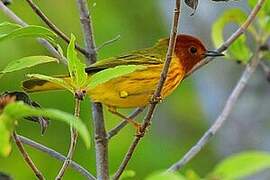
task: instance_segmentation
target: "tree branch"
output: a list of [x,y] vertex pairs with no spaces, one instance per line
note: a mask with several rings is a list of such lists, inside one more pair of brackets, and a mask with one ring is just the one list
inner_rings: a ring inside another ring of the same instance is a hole
[[[8,17],[12,20],[18,24],[22,26],[28,26],[28,24],[26,23],[14,13],[14,12],[4,5],[2,1],[0,1],[0,10]],[[38,42],[46,48],[53,56],[57,58],[64,64],[66,64],[66,59],[63,57],[61,55],[55,48],[54,46],[50,44],[47,40],[41,38],[37,38]]]
[[[32,140],[20,135],[17,135],[20,141],[24,144],[31,146],[33,148],[45,153],[54,158],[64,162],[66,159],[67,158],[63,155],[54,150],[47,147]],[[75,162],[73,161],[71,161],[70,164],[71,167],[82,175],[88,179],[93,180],[95,180],[95,177],[91,174],[84,168]]]
[[227,101],[223,110],[215,122],[192,148],[183,156],[181,160],[172,165],[167,171],[173,172],[178,170],[180,169],[187,163],[197,154],[200,152],[200,151],[209,141],[216,133],[221,127],[228,118],[232,111],[235,105],[247,84],[247,83],[251,76],[254,72],[258,65],[260,61],[260,55],[259,50],[256,50],[256,51],[250,62],[246,67],[246,68],[241,77],[230,96]]
[[[110,139],[119,133],[128,123],[126,120],[124,120],[117,125],[117,126],[110,130],[107,134],[107,138],[108,140]],[[138,108],[133,111],[128,117],[128,118],[133,119],[141,113],[146,108],[144,107],[140,107],[142,108]]]
[[[26,0],[29,5],[32,9],[43,21],[46,25],[50,28],[60,37],[67,43],[71,42],[70,41],[70,38],[55,25],[42,11],[32,0]],[[86,56],[87,56],[87,53],[85,49],[76,44],[75,43],[75,48],[80,52]]]
[[164,84],[166,80],[169,69],[170,64],[171,62],[172,56],[175,46],[179,21],[181,4],[181,0],[176,0],[175,3],[174,15],[173,15],[171,31],[170,35],[169,46],[167,51],[166,58],[163,69],[161,73],[159,82],[152,98],[148,112],[145,117],[142,126],[141,130],[141,134],[135,137],[124,158],[118,169],[115,174],[114,173],[113,179],[119,179],[121,175],[126,167],[134,152],[139,142],[144,135],[146,130],[150,124],[153,116],[153,114],[157,105],[160,100],[161,96],[161,92]]
[[24,148],[22,143],[18,137],[15,131],[13,133],[13,138],[17,146],[23,157],[25,161],[33,171],[38,179],[41,180],[45,180],[44,176],[42,174],[38,169],[32,160],[29,155]]
[[[100,103],[93,103],[92,106],[92,115],[94,124],[95,134],[95,139],[96,159],[96,163],[97,179],[108,180],[109,178],[108,155],[108,144],[107,135],[105,127],[102,104]],[[93,33],[91,17],[87,5],[87,1],[85,0],[77,0],[77,2],[80,14],[80,18],[83,31],[84,35],[85,45],[86,43],[86,49],[89,55],[87,58],[87,64],[91,64],[96,62],[97,56]]]
[[[62,179],[63,176],[70,163],[74,153],[76,146],[77,142],[78,134],[77,130],[73,127],[76,126],[76,122],[71,122],[70,127],[70,135],[71,140],[69,150],[66,159],[57,176],[56,175],[56,180],[58,180]],[[80,116],[80,104],[81,100],[79,98],[75,97],[75,107],[74,116],[79,118]]]
[[[262,6],[265,1],[266,0],[258,0],[258,1],[256,5],[253,9],[252,11],[244,23],[228,38],[217,50],[217,52],[223,52],[237,39],[247,30],[249,26],[255,19]],[[216,58],[209,58],[203,61],[202,61],[193,67],[191,71],[190,71],[185,75],[185,79],[187,77],[195,71],[202,67],[210,62]]]

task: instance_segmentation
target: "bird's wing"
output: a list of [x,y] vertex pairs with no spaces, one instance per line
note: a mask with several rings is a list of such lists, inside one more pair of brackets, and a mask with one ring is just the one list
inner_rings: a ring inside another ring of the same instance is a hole
[[151,48],[134,51],[133,51],[128,54],[123,55],[106,59],[102,60],[99,61],[91,65],[84,70],[89,74],[97,72],[108,68],[112,68],[121,65],[146,65],[153,64],[151,65],[157,64],[161,64],[164,62],[166,55],[167,47],[166,49],[167,40],[160,40],[155,46]]

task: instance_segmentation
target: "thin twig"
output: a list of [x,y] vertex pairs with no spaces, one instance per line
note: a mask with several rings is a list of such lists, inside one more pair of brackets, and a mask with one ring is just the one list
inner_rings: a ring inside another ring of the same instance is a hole
[[106,46],[107,46],[119,40],[121,37],[122,36],[118,35],[112,39],[105,42],[98,47],[97,46],[96,51],[98,51],[105,47]]
[[166,56],[166,58],[163,69],[161,73],[159,82],[152,99],[150,103],[149,109],[144,119],[141,130],[141,135],[135,137],[124,158],[118,169],[115,174],[114,173],[113,179],[119,179],[121,175],[125,169],[135,150],[140,140],[144,135],[146,130],[150,124],[153,116],[153,114],[161,96],[161,92],[164,84],[166,80],[170,65],[172,57],[172,54],[174,50],[176,41],[178,26],[180,14],[181,0],[176,0],[175,3],[174,15],[172,20],[172,24],[170,36],[169,45]]
[[[0,1],[0,10],[8,17],[12,20],[18,24],[22,26],[27,26],[29,25],[25,22],[19,17],[11,10],[6,6],[4,5],[2,1]],[[64,64],[67,62],[65,58],[61,56],[61,54],[57,51],[55,47],[46,40],[41,38],[37,38],[38,42],[46,48],[53,56],[57,58]]]
[[260,55],[259,50],[257,50],[252,58],[250,62],[246,67],[246,68],[237,84],[228,99],[223,109],[223,110],[215,122],[192,148],[183,156],[181,160],[172,165],[167,171],[173,172],[178,170],[180,169],[187,163],[197,154],[200,152],[200,151],[209,141],[216,133],[221,127],[228,118],[231,113],[232,112],[235,105],[247,84],[247,83],[251,76],[254,72],[257,67],[259,62],[260,62]]
[[[108,146],[107,133],[105,127],[102,104],[100,103],[93,103],[92,106],[92,114],[95,132],[95,141],[96,163],[97,179],[108,180],[109,178],[108,155]],[[96,50],[95,43],[93,35],[93,31],[91,18],[89,10],[87,6],[87,0],[77,0],[77,4],[79,9],[80,15],[80,19],[84,35],[85,45],[86,43],[86,49],[89,55],[87,58],[87,63],[90,64],[95,63],[97,59],[97,55]]]
[[[126,120],[124,120],[117,125],[117,126],[110,130],[107,134],[107,138],[108,140],[110,139],[119,133],[128,123]],[[144,107],[140,107],[142,108],[138,108],[133,111],[128,117],[128,118],[133,119],[141,113],[146,108]]]
[[29,155],[24,148],[22,143],[18,137],[15,131],[13,133],[13,138],[17,146],[23,157],[25,161],[29,166],[35,174],[37,178],[41,180],[45,180],[44,176],[42,174],[38,169],[32,160]]
[[[56,178],[58,180],[62,179],[63,176],[70,163],[74,153],[76,146],[77,142],[78,134],[77,130],[74,127],[76,126],[76,122],[71,122],[70,127],[70,136],[71,140],[69,150],[66,159],[63,164],[63,165],[60,170]],[[81,99],[75,97],[75,108],[74,115],[75,117],[79,117],[80,115],[80,107]]]
[[[33,148],[45,153],[54,158],[64,162],[66,159],[66,157],[58,152],[41,144],[34,141],[23,136],[19,135],[17,135],[17,136],[23,144],[25,144],[31,146]],[[95,177],[87,171],[87,170],[77,163],[73,161],[70,162],[70,168],[71,166],[74,170],[78,172],[85,177],[90,180],[95,180]]]
[[[70,41],[70,38],[55,25],[42,11],[32,0],[26,0],[29,5],[38,16],[43,20],[45,24],[49,27],[60,37],[67,43],[71,42]],[[87,56],[87,53],[85,49],[76,44],[75,43],[75,47],[78,51]]]
[[[223,52],[237,39],[244,33],[246,32],[249,26],[255,19],[265,0],[259,0],[246,20],[229,38],[217,49],[217,52]],[[216,58],[209,58],[203,61],[202,61],[193,67],[191,71],[190,71],[185,75],[185,79],[187,77],[195,71],[201,67],[207,64]]]

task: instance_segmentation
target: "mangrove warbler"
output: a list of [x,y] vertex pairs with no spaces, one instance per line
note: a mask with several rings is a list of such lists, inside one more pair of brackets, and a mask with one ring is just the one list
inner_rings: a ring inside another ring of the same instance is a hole
[[[94,102],[100,102],[109,107],[118,108],[123,108],[142,107],[148,104],[157,86],[164,63],[168,46],[169,39],[161,39],[152,47],[144,49],[133,51],[127,54],[99,61],[96,63],[89,66],[85,70],[90,76],[95,73],[105,69],[115,67],[121,65],[142,65],[147,67],[108,81],[87,92],[87,93]],[[162,91],[162,98],[164,98],[173,92],[179,84],[185,75],[187,73],[191,70],[193,66],[208,56],[221,56],[222,54],[212,51],[207,51],[202,42],[198,39],[189,35],[178,35],[175,48],[169,70],[167,78]],[[50,82],[47,82],[43,80],[31,79],[23,82],[23,88],[28,92],[43,91],[59,89],[61,88]]]

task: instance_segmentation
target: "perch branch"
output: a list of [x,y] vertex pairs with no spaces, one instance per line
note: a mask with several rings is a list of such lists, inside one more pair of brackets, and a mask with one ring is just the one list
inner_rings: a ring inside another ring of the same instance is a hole
[[15,131],[13,133],[13,138],[17,146],[23,157],[25,161],[29,166],[35,174],[38,179],[41,180],[45,180],[44,176],[42,174],[36,166],[23,146],[22,142],[21,142],[19,137],[17,135]]
[[[108,180],[109,178],[108,155],[108,146],[107,133],[105,127],[102,104],[100,103],[93,103],[92,106],[92,114],[95,132],[95,141],[96,159],[96,163],[97,179]],[[97,56],[95,44],[93,35],[93,31],[91,18],[89,10],[87,6],[87,0],[77,0],[77,3],[80,15],[80,19],[83,31],[86,48],[87,51],[89,56],[87,58],[87,64],[91,64],[96,62]]]
[[[67,43],[71,42],[70,41],[70,38],[55,25],[42,11],[32,0],[26,0],[29,5],[32,9],[43,21],[46,25],[50,28],[60,37]],[[78,51],[87,56],[87,53],[85,49],[76,44],[75,43],[75,47]]]
[[173,172],[178,170],[180,169],[187,163],[197,154],[201,151],[201,150],[217,132],[228,118],[231,113],[232,112],[235,105],[247,84],[247,83],[251,76],[254,72],[258,65],[260,61],[260,55],[259,50],[257,50],[252,58],[250,62],[246,67],[246,68],[237,84],[228,99],[221,113],[215,122],[192,148],[183,156],[181,160],[172,165],[167,171]]
[[124,158],[118,169],[115,174],[114,173],[113,179],[119,179],[121,175],[125,169],[133,154],[139,142],[144,135],[146,130],[150,125],[155,109],[161,97],[161,92],[164,84],[166,80],[170,65],[172,57],[172,54],[174,50],[177,36],[178,25],[179,21],[180,14],[181,0],[176,0],[175,3],[174,16],[173,14],[172,25],[170,35],[169,46],[167,51],[165,63],[163,69],[161,73],[159,82],[150,103],[149,109],[144,119],[141,130],[141,134],[135,137]]
[[[18,136],[18,137],[22,143],[31,146],[33,148],[38,150],[49,155],[49,156],[54,157],[54,158],[64,162],[66,159],[66,157],[58,152],[54,150],[36,142],[23,136],[19,135]],[[75,170],[85,177],[90,180],[95,180],[95,177],[91,174],[84,168],[75,162],[73,161],[71,161],[70,166]]]
[[[77,130],[73,127],[76,126],[76,122],[71,122],[70,127],[70,138],[71,140],[69,150],[66,159],[63,164],[63,165],[60,170],[56,178],[56,180],[58,180],[62,179],[64,174],[70,163],[72,158],[75,151],[76,146],[77,142],[78,134]],[[80,107],[81,99],[75,97],[75,107],[74,116],[79,118],[80,116]]]
[[[2,1],[0,1],[0,9],[5,15],[18,24],[22,26],[28,26],[28,24],[26,23],[11,10],[6,6],[4,5]],[[37,38],[38,42],[46,48],[53,56],[57,58],[64,64],[66,64],[66,59],[63,57],[61,55],[56,49],[53,45],[52,45],[46,40],[41,38]]]

